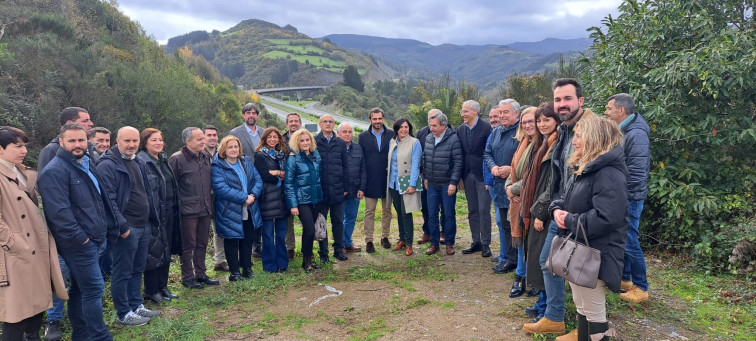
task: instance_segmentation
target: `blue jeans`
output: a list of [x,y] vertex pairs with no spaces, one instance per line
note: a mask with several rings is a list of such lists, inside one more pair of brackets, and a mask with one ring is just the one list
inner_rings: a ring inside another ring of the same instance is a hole
[[524,255],[524,250],[521,246],[520,248],[517,248],[517,268],[516,266],[515,272],[516,276],[522,277],[526,277],[526,265]]
[[99,265],[98,246],[94,242],[90,241],[83,245],[71,248],[59,247],[59,252],[69,267],[71,278],[71,282],[69,290],[68,313],[72,329],[71,340],[112,340],[112,336],[107,329],[103,317],[102,301],[104,294],[104,283]]
[[539,258],[539,262],[544,276],[544,282],[547,299],[547,307],[544,316],[550,320],[557,322],[564,322],[565,308],[565,291],[564,278],[551,274],[549,270],[545,268],[545,263],[548,258],[552,242],[558,231],[557,223],[552,220],[549,227],[547,236]]
[[508,207],[499,207],[497,210],[497,223],[499,230],[500,252],[498,258],[499,262],[514,261],[518,257],[515,248],[510,247],[511,233],[511,228],[509,220],[507,219],[508,213]]
[[288,268],[288,255],[285,243],[285,239],[288,227],[288,218],[277,218],[275,219],[267,219],[263,220],[262,233],[262,260],[263,270],[267,272],[274,272],[278,270],[284,270]]
[[538,316],[539,318],[544,316],[547,306],[547,295],[545,291],[540,291],[540,293],[537,301],[534,305],[535,310],[538,312]]
[[353,246],[353,242],[352,237],[355,226],[356,220],[358,214],[359,204],[360,201],[357,197],[345,199],[343,203],[343,219],[344,235],[343,240],[344,248],[348,248]]
[[112,276],[112,257],[111,257],[109,244],[106,240],[100,247],[99,254],[100,260],[100,264],[104,280]]
[[142,279],[146,264],[146,260],[151,233],[151,227],[149,224],[143,228],[131,228],[129,236],[125,238],[119,238],[114,241],[110,247],[111,254],[113,261],[111,284],[110,289],[114,307],[120,319],[130,311],[134,311],[143,303],[141,291]]
[[443,229],[445,236],[445,245],[454,245],[456,234],[456,220],[455,213],[456,193],[450,197],[448,194],[448,184],[442,185],[433,185],[429,183],[428,188],[429,220],[428,227],[431,239],[430,240],[431,245],[439,246],[440,242],[439,217],[439,206],[443,204],[443,210],[445,222]]
[[[53,300],[53,306],[46,311],[47,315],[46,322],[55,321],[61,321],[63,317],[65,301],[61,300],[53,294],[52,298]],[[58,257],[64,281],[67,286],[70,274],[69,268],[66,263],[59,253]]]
[[646,265],[643,252],[639,242],[639,222],[645,201],[641,200],[639,201],[630,201],[628,207],[628,218],[629,222],[624,257],[624,269],[622,279],[624,281],[632,281],[635,286],[644,291],[648,291],[648,283],[646,273]]

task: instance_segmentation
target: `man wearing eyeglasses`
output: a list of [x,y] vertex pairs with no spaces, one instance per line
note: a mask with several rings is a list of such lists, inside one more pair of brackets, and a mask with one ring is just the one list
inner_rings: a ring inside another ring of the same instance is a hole
[[491,239],[491,198],[486,190],[482,172],[483,154],[488,137],[492,129],[490,124],[479,119],[480,104],[472,99],[463,103],[460,113],[464,123],[458,127],[457,131],[462,147],[464,159],[460,188],[465,190],[469,211],[468,220],[472,235],[472,243],[469,248],[463,250],[463,254],[470,254],[481,251],[481,257],[491,257],[490,243]]
[[[331,213],[331,219],[334,257],[340,261],[345,261],[349,259],[343,251],[343,203],[348,192],[345,183],[348,178],[346,143],[334,133],[335,121],[331,115],[326,114],[320,117],[319,124],[321,131],[314,139],[321,158],[321,184],[323,196],[323,200],[318,206],[318,212],[326,218]],[[319,242],[319,254],[321,263],[329,263],[328,248],[328,242],[327,238]]]

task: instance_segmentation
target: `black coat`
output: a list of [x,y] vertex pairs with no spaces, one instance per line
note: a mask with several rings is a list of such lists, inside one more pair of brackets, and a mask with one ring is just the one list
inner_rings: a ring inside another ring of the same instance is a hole
[[458,137],[454,130],[448,126],[440,142],[436,146],[434,134],[430,134],[426,137],[423,155],[424,165],[424,177],[428,180],[429,184],[438,185],[458,185],[461,176],[464,161],[462,147]]
[[[565,220],[565,224],[571,232],[576,233],[579,219],[582,221],[587,235],[589,246],[601,251],[601,265],[598,278],[605,282],[608,288],[614,292],[619,292],[624,263],[625,242],[627,234],[628,222],[626,213],[628,205],[627,186],[627,170],[622,146],[619,145],[589,163],[580,175],[576,176],[571,185],[567,188],[563,199],[554,200],[549,208],[552,213],[556,209],[561,209],[568,212]],[[577,241],[585,242],[580,234]]]
[[[254,164],[259,173],[263,183],[263,191],[259,202],[259,206],[263,220],[265,220],[288,217],[290,211],[287,209],[284,197],[284,185],[283,180],[276,176],[270,174],[269,170],[283,170],[282,164],[271,156],[263,152],[256,152],[254,160]],[[285,155],[281,160],[285,163]]]
[[146,175],[150,182],[157,190],[152,190],[153,198],[153,202],[157,203],[158,210],[160,217],[160,224],[152,227],[146,262],[146,270],[152,270],[158,267],[169,263],[171,259],[171,238],[170,238],[167,224],[168,220],[166,216],[166,205],[165,200],[166,196],[165,189],[165,180],[157,164],[146,151],[142,151],[137,154],[137,158],[144,161]]
[[[462,146],[464,158],[462,174],[463,177],[470,173],[474,175],[476,179],[482,182],[483,180],[482,166],[483,162],[483,155],[488,138],[492,130],[491,125],[487,122],[479,119],[472,132],[465,123],[461,125],[457,128],[457,134]],[[472,134],[472,144],[467,143],[468,134]]]
[[328,205],[340,204],[344,201],[346,192],[345,179],[348,179],[347,159],[347,155],[345,142],[334,133],[330,141],[326,139],[322,132],[315,136],[315,140],[317,144],[317,149],[321,157],[321,184],[323,195],[323,202]]
[[358,142],[362,148],[366,163],[366,173],[367,179],[370,179],[365,188],[365,197],[372,198],[383,198],[386,196],[387,182],[388,156],[388,151],[389,141],[394,135],[395,132],[383,126],[384,132],[381,138],[380,152],[375,136],[372,133],[372,128],[360,133],[358,137]]
[[346,184],[347,198],[355,198],[358,190],[365,192],[367,183],[366,163],[362,147],[357,143],[351,142],[347,150],[347,168],[350,176],[346,180]]

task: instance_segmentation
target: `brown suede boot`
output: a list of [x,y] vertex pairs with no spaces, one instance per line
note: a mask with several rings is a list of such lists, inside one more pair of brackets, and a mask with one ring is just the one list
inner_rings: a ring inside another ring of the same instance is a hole
[[523,325],[523,330],[529,333],[534,334],[550,334],[548,333],[565,334],[565,323],[552,321],[545,317],[543,317],[536,323],[527,323]]

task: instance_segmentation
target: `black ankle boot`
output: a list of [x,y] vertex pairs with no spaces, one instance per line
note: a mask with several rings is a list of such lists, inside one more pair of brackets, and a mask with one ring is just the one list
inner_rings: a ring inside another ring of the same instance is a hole
[[[589,331],[589,335],[587,339],[587,340],[591,340],[590,335],[599,334],[605,333],[609,331],[609,326],[608,322],[597,323],[595,322],[587,322]],[[605,335],[599,340],[604,341],[608,341],[610,340],[610,336],[606,335]]]
[[312,257],[303,257],[303,261],[302,268],[304,269],[305,273],[309,273],[307,274],[314,272],[315,269],[312,262]]
[[578,336],[578,341],[591,341],[590,337],[589,324],[585,316],[578,313],[577,316],[578,326],[577,324]]
[[525,277],[515,276],[514,282],[509,295],[510,298],[514,298],[522,296],[525,292]]

